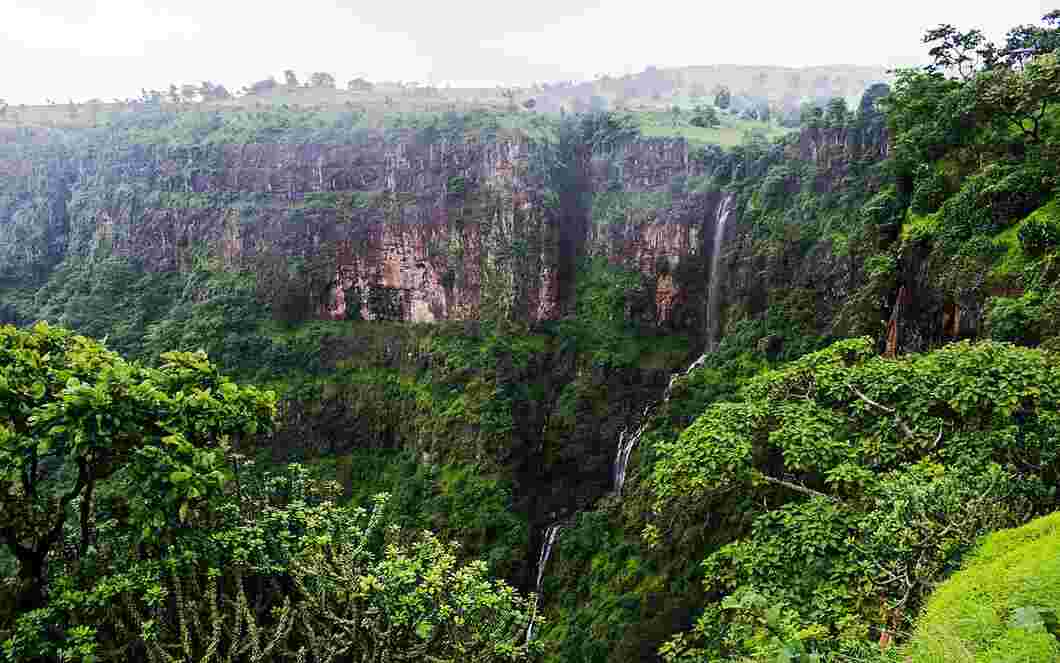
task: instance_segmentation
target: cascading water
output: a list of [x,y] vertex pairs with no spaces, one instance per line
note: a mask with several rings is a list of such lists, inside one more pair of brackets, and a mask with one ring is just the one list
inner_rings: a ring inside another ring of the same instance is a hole
[[[535,602],[535,614],[536,612],[536,605],[540,605],[540,600],[542,585],[546,568],[559,532],[562,527],[562,523],[554,523],[547,528],[545,533],[542,547],[539,556],[537,570]],[[533,633],[533,620],[528,626],[526,639],[528,643],[532,639]]]
[[733,194],[726,194],[722,200],[717,213],[711,258],[707,306],[707,352],[698,357],[683,373],[676,373],[672,375],[660,401],[646,407],[642,415],[640,426],[630,435],[628,427],[621,432],[613,468],[614,491],[620,495],[625,481],[627,468],[630,455],[648,426],[653,410],[670,399],[673,388],[678,378],[689,375],[706,361],[707,355],[716,349],[719,342],[720,322],[720,309],[721,251],[724,239],[725,228],[735,208],[735,198]]
[[[661,405],[669,401],[674,387],[678,379],[689,375],[706,361],[708,354],[715,350],[720,340],[720,306],[721,252],[726,227],[735,208],[735,196],[728,193],[722,200],[717,213],[711,258],[707,305],[707,351],[696,359],[685,371],[673,374],[660,400],[647,406],[643,412],[639,427],[631,435],[628,428],[621,432],[613,468],[614,491],[620,496],[625,482],[628,462],[632,452],[647,428],[654,410]],[[539,603],[544,574],[562,523],[555,523],[547,528],[538,561],[535,600]],[[527,643],[534,634],[532,620],[527,629]]]
[[725,195],[719,207],[714,231],[710,269],[707,305],[707,332],[708,352],[716,349],[720,341],[720,320],[721,252],[726,226],[735,208],[735,196],[731,193]]

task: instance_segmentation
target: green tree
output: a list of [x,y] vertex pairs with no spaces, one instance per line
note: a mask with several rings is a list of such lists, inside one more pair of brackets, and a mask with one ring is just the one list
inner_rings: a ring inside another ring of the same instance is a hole
[[369,92],[374,89],[374,85],[369,81],[362,77],[358,77],[350,80],[347,84],[347,90],[355,92]]
[[1029,516],[1057,508],[1052,487],[1060,471],[1060,418],[1054,412],[1060,397],[1060,365],[1050,353],[998,343],[954,344],[931,353],[894,360],[876,356],[870,339],[848,340],[752,379],[735,402],[714,404],[674,441],[657,444],[650,483],[657,516],[644,532],[649,544],[664,542],[680,519],[734,513],[732,539],[704,560],[705,591],[712,598],[691,634],[676,637],[663,651],[670,661],[713,661],[725,655],[776,658],[793,642],[805,652],[848,651],[885,632],[906,629],[929,589],[983,533],[1024,522]]
[[[370,508],[339,504],[340,488],[335,482],[312,481],[308,469],[294,464],[276,472],[257,472],[249,460],[229,454],[235,478],[224,491],[195,506],[181,526],[190,534],[160,542],[145,559],[121,545],[120,530],[108,527],[97,548],[96,575],[77,574],[74,569],[62,580],[68,592],[44,608],[21,618],[14,636],[5,645],[9,656],[18,659],[80,649],[99,661],[146,660],[156,663],[218,659],[242,663],[263,661],[320,663],[337,660],[465,660],[485,663],[525,661],[541,647],[526,641],[526,630],[535,613],[534,603],[504,583],[490,578],[484,562],[459,560],[457,547],[426,532],[404,532],[389,524],[386,495],[376,495]],[[92,634],[80,633],[76,624],[93,624]],[[66,635],[58,638],[48,633],[50,625]]]
[[693,116],[689,123],[693,126],[707,128],[712,128],[721,125],[715,107],[702,105],[696,107],[693,112]]
[[998,119],[1019,131],[1029,141],[1036,144],[1042,140],[1042,131],[1048,117],[1049,108],[1060,100],[1060,59],[1055,52],[1041,55],[1027,61],[1020,69],[996,68],[984,72],[976,78],[976,88],[979,111],[987,117]]
[[715,93],[714,105],[724,111],[730,107],[732,98],[731,92],[727,86],[719,86],[715,88],[714,95]]
[[229,382],[201,354],[173,353],[164,356],[160,368],[148,368],[126,362],[97,342],[42,323],[28,330],[0,326],[0,541],[18,561],[17,607],[23,612],[41,607],[47,595],[49,560],[62,540],[71,509],[77,504],[77,551],[83,555],[92,544],[93,494],[99,484],[120,472],[140,478],[127,500],[140,541],[157,540],[167,523],[224,484],[223,451],[235,437],[269,430],[275,410],[275,395]]
[[332,74],[325,72],[315,72],[310,75],[309,86],[317,88],[327,88],[334,89],[336,86],[335,78]]

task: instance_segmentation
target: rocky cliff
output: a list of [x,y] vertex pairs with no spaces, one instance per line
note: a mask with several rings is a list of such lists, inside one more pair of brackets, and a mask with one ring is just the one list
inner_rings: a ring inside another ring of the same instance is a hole
[[[326,335],[312,349],[293,355],[252,327],[227,328],[224,321],[238,314],[222,302],[215,332],[238,360],[287,389],[283,431],[270,443],[278,453],[344,453],[357,448],[410,448],[430,463],[475,463],[499,470],[514,483],[514,508],[532,524],[525,562],[512,573],[529,584],[543,527],[597,502],[612,489],[612,467],[619,438],[665,388],[671,372],[683,367],[706,346],[710,271],[716,227],[724,213],[729,222],[718,246],[718,331],[782,308],[788,335],[829,335],[844,304],[866,281],[861,265],[866,248],[851,244],[836,251],[837,236],[806,238],[769,232],[769,214],[789,214],[803,189],[825,197],[861,175],[855,164],[879,160],[885,148],[849,130],[812,129],[782,145],[755,145],[730,152],[692,147],[682,140],[635,139],[601,149],[576,149],[558,155],[553,145],[518,134],[446,137],[421,131],[357,131],[335,142],[276,142],[178,144],[110,136],[21,135],[0,148],[0,172],[6,173],[0,205],[0,248],[8,277],[29,263],[43,279],[52,265],[94,264],[118,257],[170,285],[172,296],[194,307],[232,286],[226,280],[204,290],[193,285],[205,270],[250,274],[274,315],[286,321],[367,321],[374,325]],[[559,326],[584,315],[576,301],[594,259],[622,273],[618,311],[594,312],[607,333]],[[24,319],[35,317],[52,296],[43,291],[21,310]],[[781,353],[784,341],[765,334],[763,351]],[[64,294],[64,319],[85,294]],[[167,329],[189,324],[200,314],[184,312]],[[166,339],[159,324],[141,319],[149,334]],[[117,287],[111,308],[133,296]],[[180,342],[199,348],[206,341],[193,334]],[[148,286],[140,299],[165,297]],[[479,349],[464,359],[467,343]]]

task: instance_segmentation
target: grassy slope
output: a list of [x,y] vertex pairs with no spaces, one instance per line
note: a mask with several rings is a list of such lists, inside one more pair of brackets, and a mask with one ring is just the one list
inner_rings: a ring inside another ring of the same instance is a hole
[[1060,613],[1060,512],[1015,529],[1000,532],[987,536],[962,570],[941,586],[928,602],[913,639],[907,648],[907,660],[913,663],[992,663],[1005,661],[1034,663],[1060,660],[1060,641],[1047,631],[1044,622]]
[[782,128],[775,124],[756,121],[744,120],[727,115],[720,115],[721,126],[711,129],[692,126],[688,124],[689,115],[686,109],[681,122],[674,126],[671,113],[665,112],[641,112],[637,113],[643,135],[649,137],[683,137],[693,144],[718,144],[724,147],[732,147],[741,144],[748,132],[762,132],[770,140],[794,131]]

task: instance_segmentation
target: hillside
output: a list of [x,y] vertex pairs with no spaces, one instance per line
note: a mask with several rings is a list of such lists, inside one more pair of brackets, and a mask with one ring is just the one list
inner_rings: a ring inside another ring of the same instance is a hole
[[[1006,535],[982,538],[1056,512],[1060,467],[1060,319],[1059,18],[1051,14],[1041,27],[1021,28],[960,76],[962,33],[935,34],[935,68],[899,72],[887,87],[873,68],[689,68],[531,91],[339,90],[280,86],[224,101],[146,99],[114,106],[28,109],[0,129],[0,390],[0,636],[8,660],[428,660],[591,662],[894,661],[915,652],[925,633],[957,633],[967,605],[949,598]],[[1034,618],[1037,651],[1051,652],[1045,609],[1031,614],[1003,588],[989,598],[996,620]],[[797,107],[795,127],[777,120],[785,105]],[[728,101],[698,87],[730,86]]]

